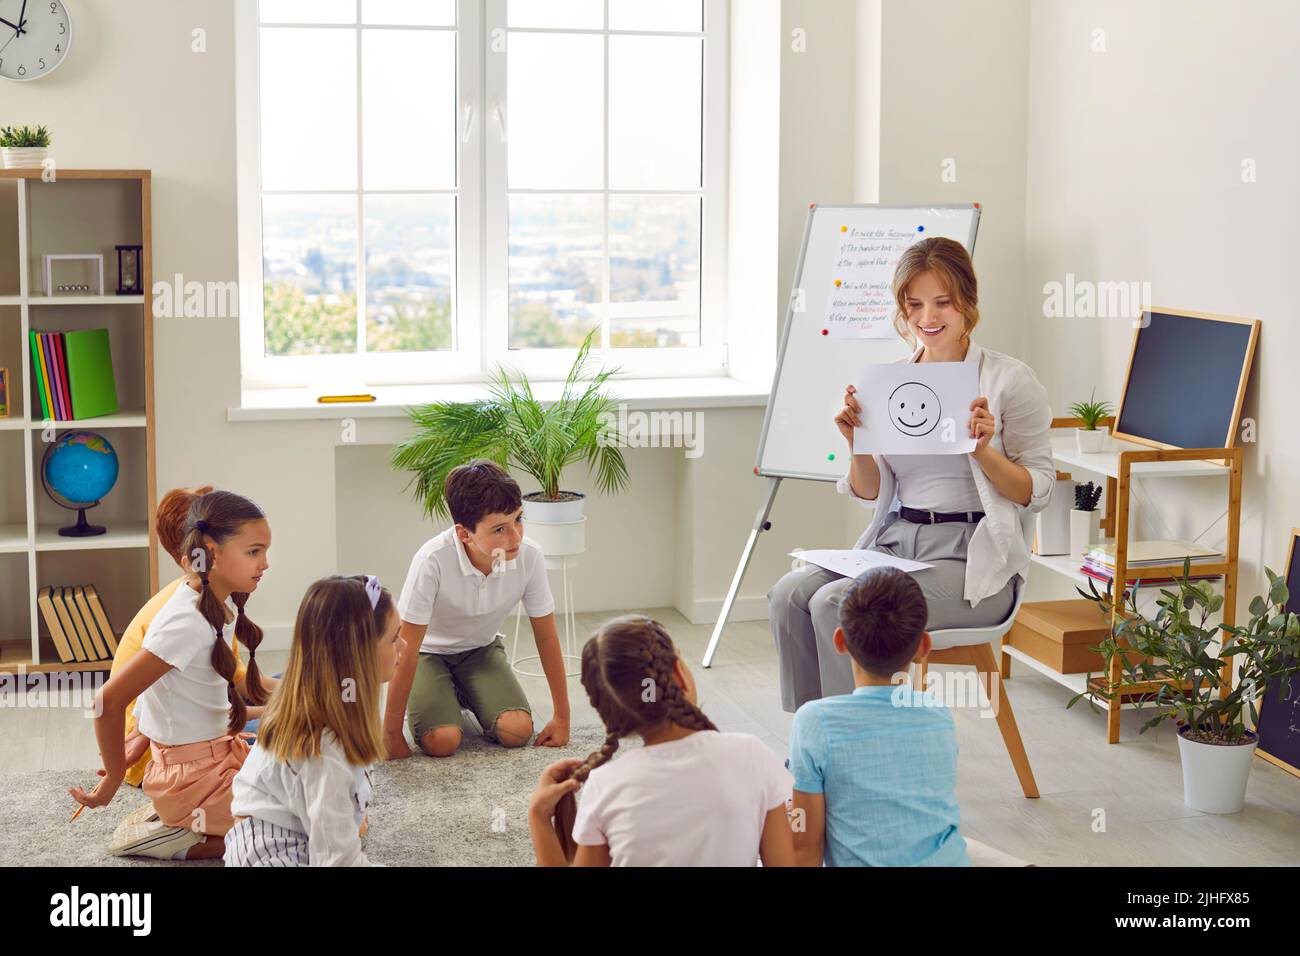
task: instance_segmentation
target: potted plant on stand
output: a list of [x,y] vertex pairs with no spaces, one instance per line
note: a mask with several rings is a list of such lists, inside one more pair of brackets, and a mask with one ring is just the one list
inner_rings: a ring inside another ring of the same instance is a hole
[[1110,402],[1096,402],[1094,389],[1088,401],[1075,403],[1069,406],[1069,412],[1083,424],[1075,429],[1076,444],[1080,453],[1098,453],[1103,449],[1106,433],[1097,428],[1099,422],[1113,413]]
[[1080,557],[1086,549],[1096,541],[1100,532],[1100,514],[1098,507],[1103,488],[1092,481],[1075,485],[1075,505],[1070,514],[1070,552],[1073,557]]
[[[1158,685],[1152,695],[1138,700],[1152,702],[1159,712],[1142,725],[1141,733],[1169,718],[1177,721],[1185,803],[1191,808],[1211,813],[1233,813],[1242,810],[1251,761],[1258,742],[1256,734],[1245,725],[1247,713],[1252,727],[1258,724],[1258,702],[1274,681],[1282,681],[1284,694],[1290,694],[1290,679],[1300,671],[1300,619],[1285,610],[1289,595],[1285,580],[1266,568],[1269,585],[1267,596],[1255,596],[1250,603],[1251,622],[1244,626],[1205,623],[1223,607],[1223,596],[1214,592],[1211,581],[1189,581],[1190,560],[1186,560],[1177,591],[1162,589],[1155,618],[1141,616],[1130,590],[1124,617],[1099,647],[1108,668],[1118,654],[1124,683]],[[1109,615],[1113,598],[1109,586],[1104,596],[1089,582],[1091,594],[1078,591]],[[1085,695],[1109,701],[1113,692],[1102,685],[1074,697],[1070,706]],[[1225,665],[1236,665],[1225,685],[1223,678]]]
[[41,168],[47,156],[50,139],[47,128],[43,125],[35,128],[24,126],[15,128],[10,126],[0,128],[0,156],[3,160],[4,168]]
[[515,467],[535,479],[541,490],[524,495],[525,531],[550,555],[581,553],[584,494],[562,488],[563,473],[569,465],[585,461],[600,493],[613,493],[627,486],[628,473],[615,423],[616,400],[605,391],[606,382],[619,370],[604,370],[588,376],[588,363],[592,333],[582,344],[557,400],[547,404],[536,397],[526,375],[499,367],[488,387],[489,397],[473,402],[435,402],[410,410],[417,432],[397,445],[392,458],[393,468],[413,472],[417,497],[423,502],[426,514],[447,517],[444,482],[450,469],[476,458],[488,458],[507,468]]

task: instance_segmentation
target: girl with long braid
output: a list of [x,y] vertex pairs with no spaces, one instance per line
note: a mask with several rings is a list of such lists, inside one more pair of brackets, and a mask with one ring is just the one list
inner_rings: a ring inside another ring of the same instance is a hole
[[[792,791],[792,778],[779,758],[752,734],[721,733],[697,705],[695,682],[661,623],[642,616],[624,616],[605,623],[583,647],[581,681],[606,730],[605,744],[588,758],[559,761],[544,770],[529,807],[530,828],[539,866],[753,866],[761,858],[764,865],[794,865],[792,832],[786,806]],[[612,760],[622,737],[640,736],[645,745]],[[573,796],[580,785],[583,790],[580,804]]]
[[[96,734],[104,766],[100,783],[90,792],[70,787],[71,796],[86,807],[107,806],[122,783],[126,769],[124,730],[126,704],[135,699],[138,730],[151,742],[151,758],[142,786],[152,804],[128,816],[114,837],[113,854],[190,860],[223,856],[225,833],[232,827],[231,786],[250,749],[240,735],[246,723],[247,703],[265,705],[268,694],[255,658],[263,633],[245,614],[245,603],[267,569],[271,532],[264,513],[251,500],[230,492],[213,491],[194,499],[186,518],[180,551],[186,578],[150,623],[140,650],[97,694]],[[249,653],[246,670],[237,673],[232,637]]]

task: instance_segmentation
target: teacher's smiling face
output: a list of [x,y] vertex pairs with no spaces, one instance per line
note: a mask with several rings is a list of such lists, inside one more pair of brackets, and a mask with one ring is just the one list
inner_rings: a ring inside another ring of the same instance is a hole
[[951,294],[935,272],[927,271],[918,274],[910,283],[905,294],[906,318],[916,341],[930,350],[942,354],[964,351],[965,318],[955,305]]

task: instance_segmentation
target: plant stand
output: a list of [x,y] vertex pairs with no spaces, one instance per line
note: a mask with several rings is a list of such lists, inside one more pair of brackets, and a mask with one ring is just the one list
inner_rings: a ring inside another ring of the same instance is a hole
[[[561,648],[567,677],[579,676],[581,669],[581,651],[577,643],[576,613],[574,607],[572,570],[576,567],[578,558],[585,552],[585,517],[576,521],[556,523],[530,522],[526,524],[526,536],[541,546],[546,556],[546,570],[561,572],[561,591],[556,613],[563,623],[560,628]],[[516,610],[515,629],[510,658],[513,669],[521,675],[532,677],[546,677],[540,666],[540,655],[534,654],[518,657],[518,643],[523,611],[522,602]],[[524,665],[537,660],[536,670]]]

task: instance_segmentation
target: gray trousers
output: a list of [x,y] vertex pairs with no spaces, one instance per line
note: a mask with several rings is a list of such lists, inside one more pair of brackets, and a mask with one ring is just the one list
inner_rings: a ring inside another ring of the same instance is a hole
[[[780,663],[780,685],[783,709],[790,713],[809,700],[853,692],[854,683],[850,656],[836,652],[833,642],[843,593],[854,579],[810,565],[785,574],[768,593],[770,620]],[[927,630],[991,626],[1006,620],[1014,604],[1015,579],[1009,580],[1003,589],[972,606],[963,598],[968,544],[977,524],[962,522],[927,525],[910,523],[894,514],[881,531],[872,550],[935,565],[912,574],[927,599]]]

